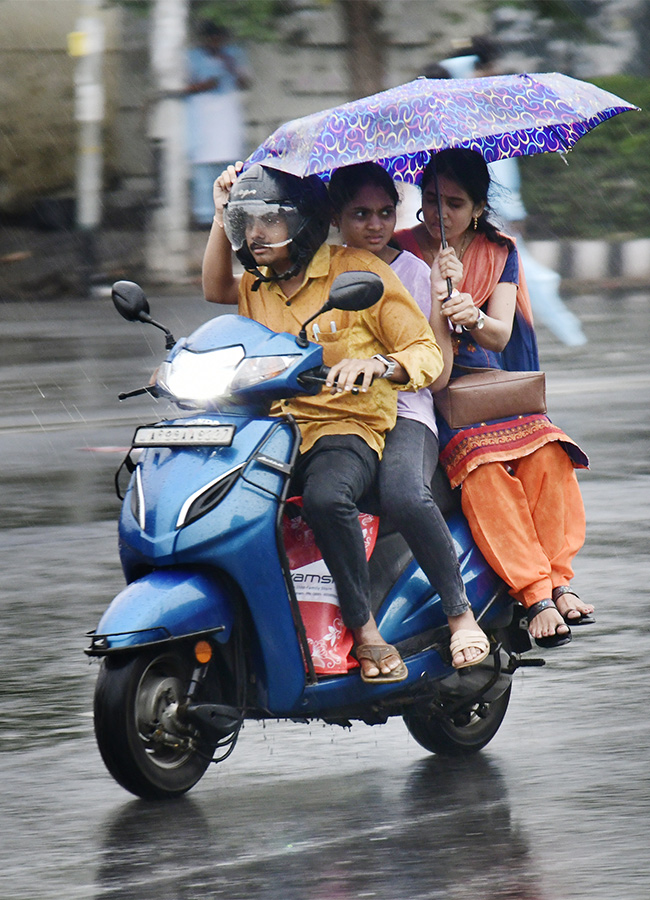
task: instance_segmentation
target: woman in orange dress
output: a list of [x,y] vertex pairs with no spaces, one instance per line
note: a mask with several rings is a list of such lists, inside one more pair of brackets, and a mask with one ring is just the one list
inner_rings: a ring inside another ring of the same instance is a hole
[[[489,564],[510,587],[510,593],[527,609],[530,635],[542,646],[558,647],[571,641],[570,625],[591,624],[593,607],[583,602],[571,587],[573,559],[585,541],[585,511],[574,468],[588,468],[588,459],[579,447],[544,415],[526,415],[453,429],[439,416],[441,460],[453,488],[462,484],[462,506],[476,542]],[[481,155],[471,150],[455,149],[437,153],[423,172],[421,224],[395,234],[396,242],[431,265],[440,245],[436,171],[446,237],[463,266],[463,279],[441,309],[454,327],[454,365],[452,379],[475,367],[533,371],[540,368],[530,303],[514,240],[496,230],[488,218],[489,171]]]

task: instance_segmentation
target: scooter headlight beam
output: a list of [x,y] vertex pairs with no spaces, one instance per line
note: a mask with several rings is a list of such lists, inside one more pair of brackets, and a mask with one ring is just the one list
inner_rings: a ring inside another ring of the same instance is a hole
[[181,407],[207,410],[215,406],[218,401],[230,393],[232,380],[239,364],[245,356],[245,349],[240,345],[198,353],[184,348],[161,364],[157,378],[157,386],[161,394],[168,396]]
[[157,384],[160,394],[170,397],[181,407],[193,409],[210,410],[218,408],[219,402],[239,392],[276,377],[291,367],[301,355],[262,356],[245,358],[244,347],[238,346],[200,353],[183,348],[160,366],[157,378]]

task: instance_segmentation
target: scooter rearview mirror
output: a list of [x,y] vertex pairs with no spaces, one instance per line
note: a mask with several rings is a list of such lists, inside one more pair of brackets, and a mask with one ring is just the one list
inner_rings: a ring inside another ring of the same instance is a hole
[[149,317],[150,307],[143,290],[138,284],[128,281],[118,281],[113,284],[111,294],[114,305],[116,309],[122,317],[129,321],[148,321]]
[[163,331],[165,335],[165,347],[168,351],[174,346],[175,340],[171,332],[164,326],[152,319],[149,313],[150,307],[142,288],[134,282],[126,281],[118,281],[113,284],[111,294],[114,305],[120,315],[129,321],[147,323]]
[[301,347],[305,347],[309,344],[305,333],[307,325],[324,312],[333,309],[348,311],[361,311],[372,306],[382,297],[384,290],[383,282],[380,276],[372,272],[364,271],[348,271],[338,275],[332,284],[328,300],[314,315],[304,322],[295,342]]
[[381,277],[373,272],[361,271],[349,271],[341,274],[334,280],[327,303],[323,306],[323,312],[333,308],[347,311],[360,311],[368,308],[378,302],[384,291],[384,286]]

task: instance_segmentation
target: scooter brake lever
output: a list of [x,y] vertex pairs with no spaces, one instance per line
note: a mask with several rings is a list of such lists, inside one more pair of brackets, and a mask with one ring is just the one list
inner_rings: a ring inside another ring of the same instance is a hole
[[323,365],[304,372],[297,377],[297,381],[304,386],[309,387],[316,385],[324,385],[329,371],[329,367]]
[[158,393],[154,384],[130,391],[118,394],[118,400],[120,401],[144,394],[148,394],[154,398],[158,397]]

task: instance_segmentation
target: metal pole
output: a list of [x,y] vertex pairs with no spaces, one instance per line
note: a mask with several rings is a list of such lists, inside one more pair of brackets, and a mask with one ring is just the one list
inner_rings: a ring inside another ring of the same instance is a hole
[[75,118],[79,125],[76,189],[76,225],[80,236],[81,256],[80,266],[83,293],[87,296],[91,294],[93,276],[98,262],[97,239],[101,218],[101,207],[103,164],[102,125],[104,117],[104,90],[102,76],[102,69],[105,38],[103,21],[98,14],[101,7],[101,0],[83,0],[87,15],[81,17],[76,24],[76,31],[68,36],[68,47],[70,55],[78,59],[74,77],[75,89]]
[[186,152],[184,103],[181,94],[186,85],[186,53],[189,0],[155,0],[152,10],[151,64],[156,96],[150,126],[150,135],[157,165],[157,180],[159,195],[151,213],[147,237],[146,259],[148,272],[153,279],[164,282],[172,282],[184,279],[188,271],[189,233],[188,174]]

